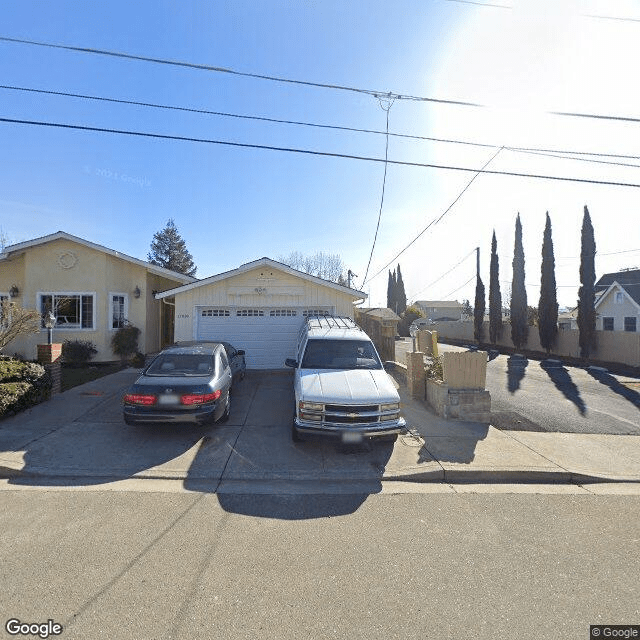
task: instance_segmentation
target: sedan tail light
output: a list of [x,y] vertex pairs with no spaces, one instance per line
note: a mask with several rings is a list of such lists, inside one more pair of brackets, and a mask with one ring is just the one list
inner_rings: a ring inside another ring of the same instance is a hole
[[182,405],[197,405],[206,403],[214,401],[220,398],[221,394],[220,389],[212,393],[202,394],[186,394],[181,396],[180,400]]
[[133,394],[126,394],[124,397],[124,402],[130,404],[134,404],[148,406],[156,404],[157,398],[155,395]]

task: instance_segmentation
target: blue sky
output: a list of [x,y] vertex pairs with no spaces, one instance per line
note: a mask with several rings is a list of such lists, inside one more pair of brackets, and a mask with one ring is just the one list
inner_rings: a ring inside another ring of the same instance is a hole
[[[481,174],[439,223],[433,226],[398,258],[394,257],[457,198],[474,173],[389,164],[380,226],[368,277],[363,284],[379,213],[384,164],[355,160],[1,123],[0,225],[13,243],[63,230],[144,260],[154,233],[173,217],[203,278],[264,256],[276,258],[294,251],[339,253],[375,306],[385,304],[388,262],[400,263],[409,299],[474,299],[475,246],[481,246],[481,273],[487,287],[491,233],[497,231],[503,297],[510,287],[515,215],[520,212],[523,225],[529,302],[537,305],[542,235],[546,210],[552,217],[560,305],[570,306],[576,300],[583,206],[588,204],[596,233],[598,273],[640,265],[640,189]],[[480,168],[503,146],[640,156],[640,123],[549,115],[549,110],[639,117],[636,63],[640,56],[640,9],[634,1],[493,2],[494,7],[444,0],[397,1],[276,0],[189,2],[22,2],[5,4],[0,36],[99,49],[228,68],[238,71],[409,95],[473,102],[487,106],[479,108],[397,99],[389,109],[391,132],[496,145],[483,147],[390,137],[389,156],[391,160]],[[0,84],[247,115],[384,131],[386,114],[377,98],[367,94],[273,82],[233,75],[0,41]],[[55,122],[384,158],[386,136],[271,123],[1,89],[0,117]],[[502,149],[488,169],[640,184],[640,168],[582,162]],[[640,165],[640,159],[587,156],[596,159]]]

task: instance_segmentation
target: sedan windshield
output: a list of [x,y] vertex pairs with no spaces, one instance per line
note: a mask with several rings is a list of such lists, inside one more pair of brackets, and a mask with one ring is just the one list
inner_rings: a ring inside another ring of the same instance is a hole
[[382,365],[371,342],[362,340],[323,340],[311,339],[307,343],[301,367],[308,369],[381,369]]
[[162,354],[155,359],[146,371],[146,375],[155,376],[209,376],[213,374],[214,370],[214,361],[212,355],[194,354],[170,354]]

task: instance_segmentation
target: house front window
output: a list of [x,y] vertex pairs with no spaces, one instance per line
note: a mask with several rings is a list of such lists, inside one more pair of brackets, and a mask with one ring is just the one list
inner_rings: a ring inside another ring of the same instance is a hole
[[636,327],[637,321],[636,317],[625,317],[624,320],[624,330],[627,331],[632,332],[636,332]]
[[614,329],[614,318],[612,317],[604,317],[603,320],[603,330],[608,331],[613,331]]
[[619,304],[624,303],[624,293],[622,292],[616,292],[615,297],[615,303]]
[[109,313],[110,323],[110,329],[118,329],[125,326],[128,316],[128,296],[123,293],[110,293],[110,309]]
[[[56,318],[56,328],[73,330],[80,329],[95,329],[95,293],[51,293],[39,293],[39,310],[43,319],[51,310]],[[41,326],[44,327],[44,319]]]

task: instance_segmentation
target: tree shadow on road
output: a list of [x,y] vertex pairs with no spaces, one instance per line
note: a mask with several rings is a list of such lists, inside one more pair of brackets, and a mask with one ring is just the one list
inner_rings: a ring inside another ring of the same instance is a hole
[[526,358],[511,356],[507,361],[507,387],[510,393],[515,393],[520,387],[520,383],[525,376],[528,363]]
[[630,402],[637,408],[640,409],[640,394],[620,383],[616,378],[605,371],[587,369],[587,373],[599,382],[608,387],[617,394],[623,397]]
[[587,407],[580,395],[578,388],[572,380],[567,369],[560,364],[549,363],[548,361],[544,361],[539,364],[551,379],[558,390],[569,400],[576,406],[581,415],[587,414]]

